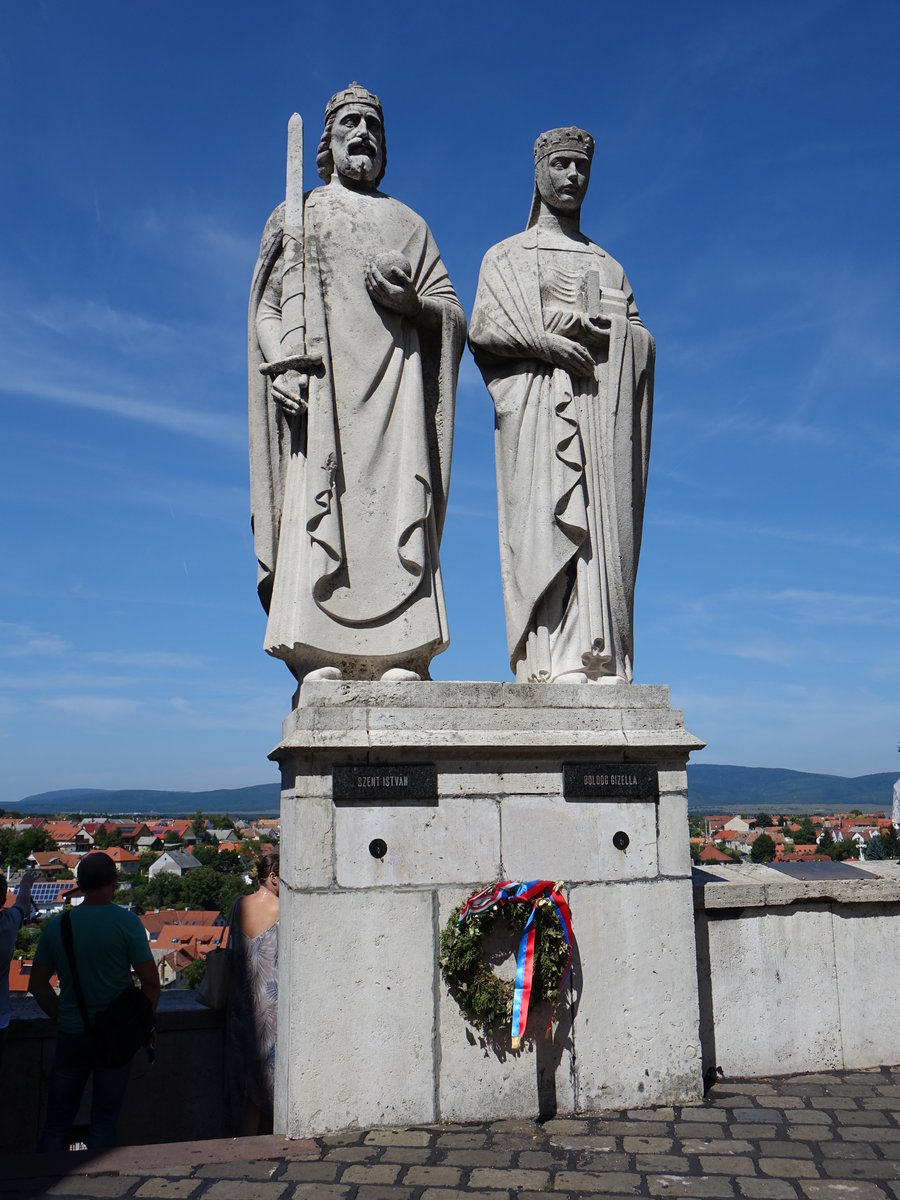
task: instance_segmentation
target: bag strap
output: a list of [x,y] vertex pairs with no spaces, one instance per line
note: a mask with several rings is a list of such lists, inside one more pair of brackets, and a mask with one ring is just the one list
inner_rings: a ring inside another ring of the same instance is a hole
[[61,920],[61,931],[62,943],[66,953],[85,1033],[90,1033],[91,1026],[86,1005],[75,958],[71,917],[71,910],[67,909]]

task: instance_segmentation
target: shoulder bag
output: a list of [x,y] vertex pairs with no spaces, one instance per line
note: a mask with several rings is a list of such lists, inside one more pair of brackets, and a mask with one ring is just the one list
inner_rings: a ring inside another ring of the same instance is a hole
[[62,942],[67,956],[84,1029],[93,1039],[96,1064],[102,1067],[123,1067],[141,1047],[147,1047],[152,1060],[153,1053],[151,1045],[156,1027],[155,1017],[151,1003],[141,990],[130,985],[117,995],[109,1005],[90,1020],[81,984],[74,952],[70,910],[62,916],[61,926]]

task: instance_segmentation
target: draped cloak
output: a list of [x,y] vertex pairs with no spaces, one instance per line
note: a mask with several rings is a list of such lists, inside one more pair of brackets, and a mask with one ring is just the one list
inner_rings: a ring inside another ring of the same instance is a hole
[[552,265],[535,226],[489,249],[481,268],[468,339],[495,405],[495,440],[501,560],[510,662],[518,682],[613,678],[633,680],[633,603],[647,482],[655,353],[655,343],[642,324],[623,267],[587,238],[569,239],[564,250],[582,255],[585,269],[599,274],[600,312],[611,321],[608,353],[594,351],[594,376],[583,381],[550,364],[542,298],[542,275]]
[[[321,356],[324,368],[310,379],[307,411],[291,419],[272,399],[268,381],[260,374],[259,320],[280,311],[283,204],[267,222],[251,289],[248,329],[251,506],[260,598],[268,615],[264,649],[285,660],[298,677],[315,668],[334,665],[349,677],[376,677],[395,664],[427,674],[428,662],[449,644],[438,551],[448,492],[456,378],[465,339],[465,319],[427,225],[405,205],[377,191],[359,193],[335,184],[313,190],[304,198],[307,353]],[[365,263],[386,251],[400,251],[409,261],[417,294],[441,315],[433,328],[375,304],[364,286]]]

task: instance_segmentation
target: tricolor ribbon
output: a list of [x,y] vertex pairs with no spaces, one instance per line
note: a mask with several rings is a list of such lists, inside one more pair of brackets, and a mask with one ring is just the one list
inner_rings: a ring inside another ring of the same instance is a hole
[[[510,903],[531,903],[532,907],[524,928],[518,949],[511,1026],[511,1046],[513,1050],[519,1049],[524,1036],[531,996],[534,966],[535,934],[535,916],[539,903],[546,901],[552,905],[557,916],[568,948],[567,964],[559,989],[561,995],[570,976],[574,941],[569,906],[562,892],[562,884],[546,880],[537,880],[526,883],[518,883],[506,880],[495,883],[470,896],[462,906],[458,922],[461,927],[467,918]],[[552,1013],[547,1028],[552,1025]]]

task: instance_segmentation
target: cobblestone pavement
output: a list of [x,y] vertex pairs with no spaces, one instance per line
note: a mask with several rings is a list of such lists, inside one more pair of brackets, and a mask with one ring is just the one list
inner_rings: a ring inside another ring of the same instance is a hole
[[900,1200],[900,1068],[815,1074],[768,1080],[720,1081],[701,1105],[604,1113],[547,1121],[518,1120],[357,1130],[322,1138],[290,1142],[278,1137],[120,1148],[102,1155],[6,1156],[0,1161],[0,1196],[187,1198],[201,1200],[451,1200],[458,1198],[542,1200],[546,1197],[643,1197],[650,1200]]

